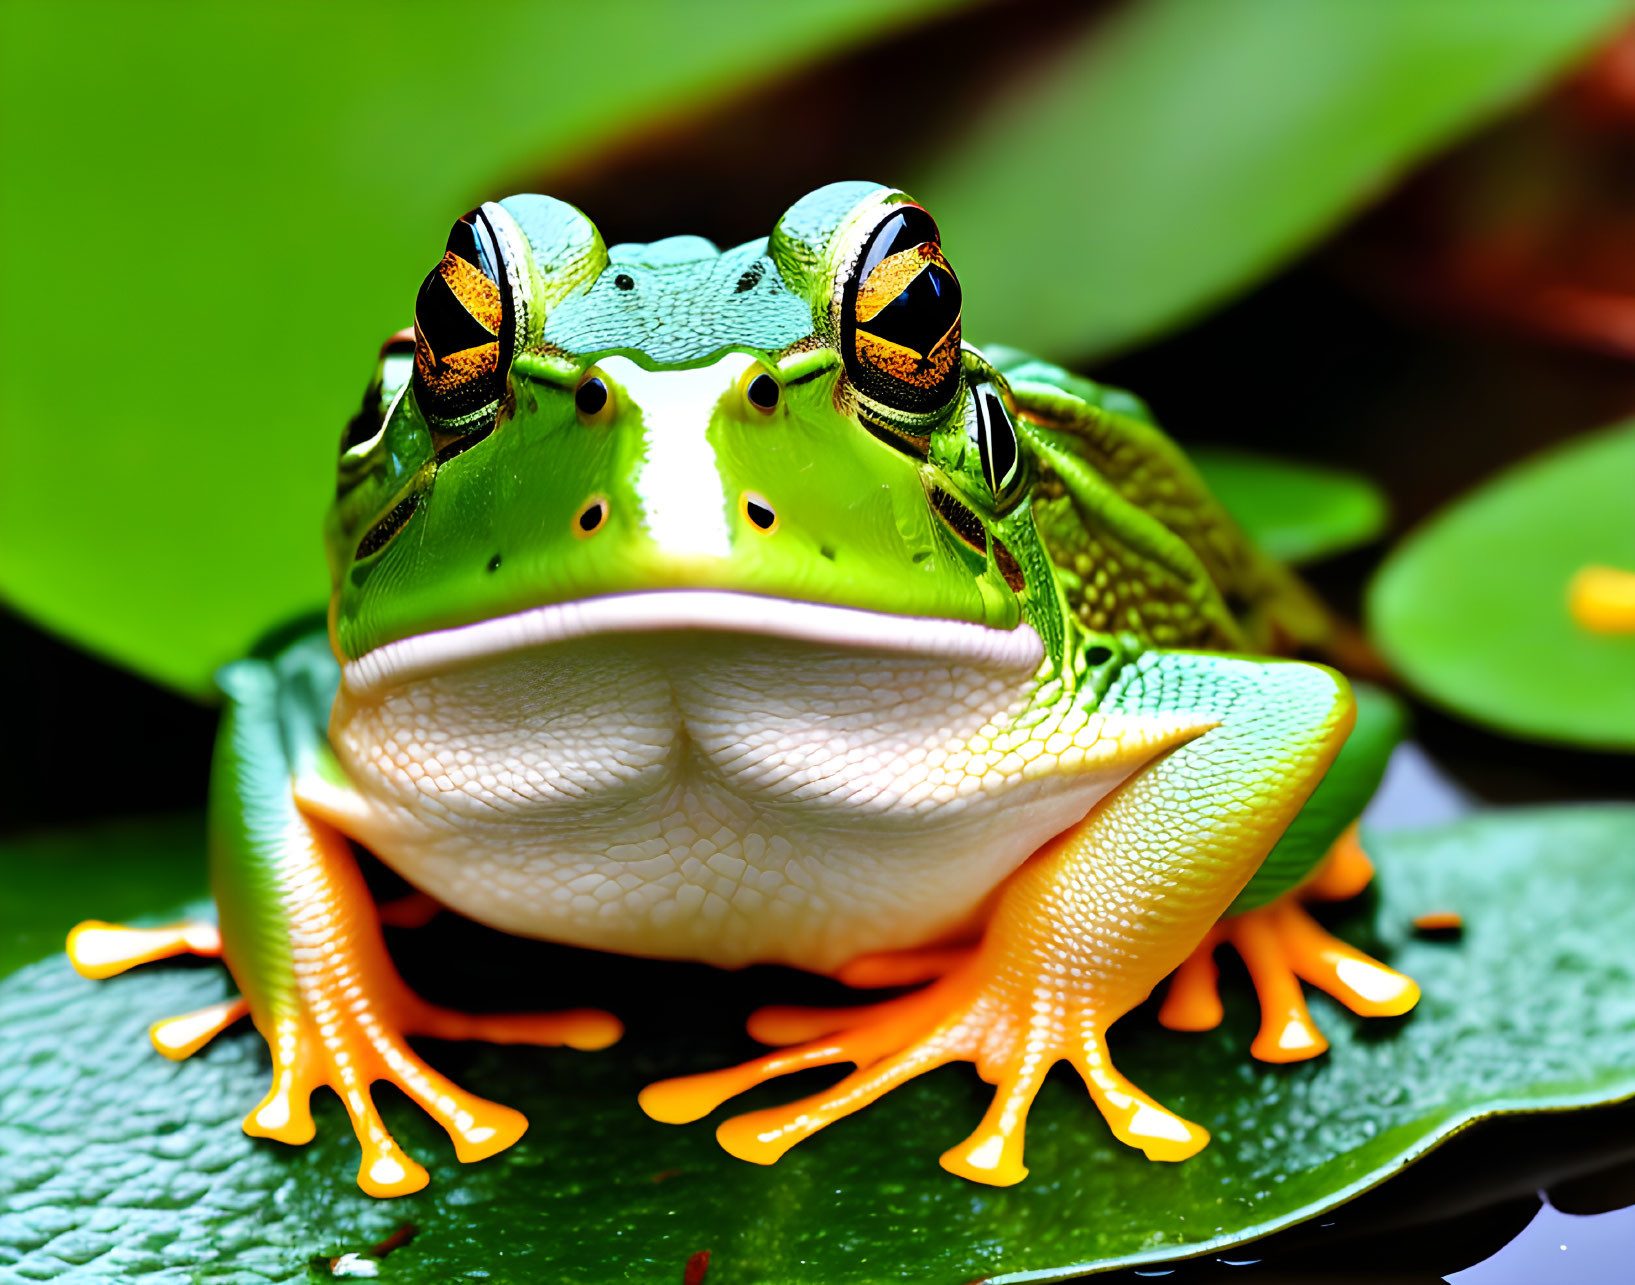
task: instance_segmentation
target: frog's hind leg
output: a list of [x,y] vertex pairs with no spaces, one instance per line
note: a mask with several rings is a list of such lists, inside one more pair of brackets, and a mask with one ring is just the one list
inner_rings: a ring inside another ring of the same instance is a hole
[[1372,865],[1361,846],[1354,822],[1335,843],[1311,878],[1263,906],[1227,916],[1175,973],[1157,1020],[1169,1029],[1191,1031],[1214,1029],[1223,1018],[1212,951],[1223,943],[1236,949],[1249,971],[1261,1012],[1261,1025],[1249,1051],[1258,1060],[1282,1064],[1316,1057],[1330,1047],[1308,1010],[1300,982],[1312,983],[1360,1016],[1400,1016],[1415,1007],[1420,990],[1414,981],[1326,932],[1303,907],[1302,902],[1346,899],[1362,891],[1372,876]]
[[1116,1136],[1156,1160],[1182,1160],[1206,1145],[1208,1133],[1157,1103],[1112,1067],[1104,1032],[1134,1006],[1202,939],[1301,805],[1337,751],[1351,720],[1351,701],[1343,681],[1320,667],[1191,653],[1152,653],[1133,664],[1107,703],[1134,720],[1183,710],[1201,722],[1197,736],[1137,772],[1073,827],[1044,846],[1004,884],[978,948],[963,956],[919,961],[952,966],[923,990],[859,1010],[778,1011],[766,1035],[809,1037],[737,1068],[662,1082],[644,1089],[640,1104],[654,1118],[677,1123],[697,1119],[731,1096],[794,1070],[846,1062],[858,1068],[829,1089],[798,1102],[727,1120],[716,1135],[731,1155],[770,1164],[801,1139],[858,1110],[906,1080],[952,1061],[971,1061],[996,1093],[977,1131],[942,1156],[943,1167],[974,1181],[1006,1186],[1024,1178],[1023,1141],[1029,1107],[1052,1064],[1072,1063]]

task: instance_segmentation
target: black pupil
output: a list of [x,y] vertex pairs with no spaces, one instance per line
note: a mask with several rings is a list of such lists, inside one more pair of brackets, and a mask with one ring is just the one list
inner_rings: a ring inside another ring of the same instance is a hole
[[757,375],[748,385],[747,394],[750,401],[756,406],[764,410],[773,409],[779,402],[779,387],[776,380],[766,373]]
[[576,393],[576,405],[583,414],[591,416],[601,411],[608,401],[608,391],[604,382],[599,378],[592,377],[580,385]]
[[775,519],[773,511],[768,507],[750,498],[746,503],[747,514],[752,522],[759,528],[765,530],[771,527]]
[[951,275],[935,264],[928,266],[864,327],[872,334],[920,354],[920,364],[924,365],[937,342],[949,331],[959,314],[961,304],[959,287]]
[[1092,665],[1101,665],[1110,659],[1112,655],[1111,649],[1098,645],[1089,649],[1086,654],[1087,662]]
[[614,284],[616,288],[622,291],[627,291],[633,289],[635,283],[633,278],[630,275],[621,273],[616,276],[614,280]]
[[599,502],[588,507],[579,517],[579,524],[582,530],[591,531],[597,528],[603,520],[603,505]]

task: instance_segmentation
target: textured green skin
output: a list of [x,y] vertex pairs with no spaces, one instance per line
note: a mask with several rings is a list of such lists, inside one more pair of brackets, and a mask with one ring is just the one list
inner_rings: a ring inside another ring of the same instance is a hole
[[227,962],[257,1014],[269,1017],[294,1011],[295,999],[290,939],[275,915],[283,905],[284,855],[290,842],[299,842],[303,823],[290,789],[292,778],[317,769],[328,748],[324,731],[339,672],[322,633],[312,633],[285,648],[271,661],[248,659],[226,667],[217,677],[226,700],[212,765],[209,816],[210,875]]
[[1265,904],[1305,879],[1343,830],[1358,818],[1381,782],[1390,754],[1406,732],[1406,714],[1397,700],[1368,685],[1353,684],[1357,710],[1356,725],[1327,774],[1229,909],[1229,913],[1243,912]]
[[[846,1002],[841,989],[777,969],[734,973],[575,953],[483,930],[449,916],[396,940],[410,981],[433,999],[458,1003],[481,987],[497,1006],[535,1008],[593,999],[632,1019],[626,1042],[603,1054],[426,1042],[425,1055],[464,1085],[524,1109],[536,1124],[510,1152],[480,1165],[458,1165],[436,1126],[402,1099],[382,1097],[387,1124],[432,1169],[432,1186],[403,1200],[376,1202],[355,1189],[357,1151],[338,1100],[318,1095],[316,1141],[298,1149],[248,1139],[237,1130],[247,1088],[266,1072],[260,1038],[239,1030],[180,1066],[138,1050],[151,1017],[216,1002],[232,989],[219,969],[173,963],[97,984],[75,976],[58,952],[65,930],[84,915],[112,910],[161,923],[204,908],[199,819],[133,823],[0,844],[0,927],[35,934],[33,952],[5,960],[0,984],[0,1100],[0,1277],[34,1280],[228,1283],[328,1280],[327,1258],[369,1247],[408,1223],[418,1234],[379,1263],[381,1282],[545,1280],[571,1285],[676,1281],[694,1250],[713,1250],[708,1285],[871,1284],[1065,1279],[1090,1269],[1169,1260],[1244,1242],[1327,1211],[1393,1175],[1473,1119],[1618,1100],[1635,1094],[1635,1013],[1629,985],[1635,886],[1624,875],[1635,844],[1635,807],[1515,809],[1422,832],[1364,832],[1381,874],[1377,895],[1350,903],[1333,929],[1420,979],[1425,996],[1412,1016],[1388,1023],[1356,1019],[1318,995],[1312,1003],[1334,1047],[1319,1062],[1256,1066],[1242,1056],[1258,1020],[1253,991],[1226,969],[1226,1022],[1215,1032],[1180,1037],[1135,1014],[1112,1033],[1117,1064],[1154,1095],[1215,1131],[1215,1143],[1184,1165],[1154,1165],[1112,1140],[1070,1076],[1051,1077],[1029,1118],[1029,1181],[1011,1189],[975,1191],[935,1167],[935,1151],[963,1135],[988,1092],[969,1068],[946,1068],[891,1093],[861,1119],[823,1132],[768,1169],[732,1161],[704,1129],[674,1130],[631,1110],[632,1094],[653,1076],[713,1068],[749,1054],[742,1015],[764,1002]],[[1429,906],[1461,909],[1467,926],[1457,943],[1415,937],[1408,924]],[[1626,1129],[1623,1115],[1557,1122],[1555,1142]],[[1446,1193],[1450,1202],[1493,1198],[1484,1172]]]

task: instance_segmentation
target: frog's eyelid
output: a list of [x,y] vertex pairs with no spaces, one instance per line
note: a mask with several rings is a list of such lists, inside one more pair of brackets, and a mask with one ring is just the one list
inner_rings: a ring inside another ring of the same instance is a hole
[[783,381],[783,388],[799,387],[827,373],[833,367],[819,367],[802,372]]
[[785,388],[796,387],[837,369],[843,363],[840,354],[833,349],[825,348],[813,350],[808,349],[795,352],[780,358],[775,365]]
[[513,359],[512,372],[557,390],[569,393],[575,392],[586,371],[576,364],[572,365],[534,353],[519,353]]

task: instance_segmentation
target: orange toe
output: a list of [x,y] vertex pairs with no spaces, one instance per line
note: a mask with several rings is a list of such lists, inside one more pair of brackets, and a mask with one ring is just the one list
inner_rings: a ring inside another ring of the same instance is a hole
[[1174,973],[1157,1019],[1167,1029],[1182,1031],[1203,1031],[1215,1029],[1223,1019],[1224,1013],[1218,986],[1219,971],[1212,954],[1222,938],[1217,929],[1211,932]]
[[72,966],[84,977],[99,980],[116,975],[141,964],[188,954],[211,957],[221,954],[220,935],[215,925],[199,921],[187,921],[152,929],[126,927],[88,919],[69,931],[66,948]]
[[1415,1007],[1421,994],[1417,983],[1326,932],[1297,903],[1274,904],[1278,932],[1290,966],[1297,975],[1321,989],[1362,1017],[1399,1016]]
[[195,1053],[228,1027],[249,1014],[249,1002],[242,998],[234,998],[189,1014],[157,1022],[150,1029],[150,1038],[156,1050],[172,1060],[183,1060]]
[[943,976],[969,959],[974,948],[970,947],[926,948],[870,954],[853,959],[834,974],[836,979],[849,986],[868,989],[913,985]]
[[419,1002],[409,1007],[403,1023],[406,1033],[448,1040],[474,1040],[499,1044],[530,1044],[551,1047],[567,1046],[586,1052],[610,1047],[622,1037],[623,1025],[617,1018],[601,1010],[587,1009],[525,1014],[470,1014]]
[[1324,861],[1320,863],[1315,873],[1299,887],[1299,894],[1303,899],[1328,901],[1349,899],[1365,889],[1373,877],[1374,867],[1360,841],[1359,822],[1353,822],[1332,845]]

